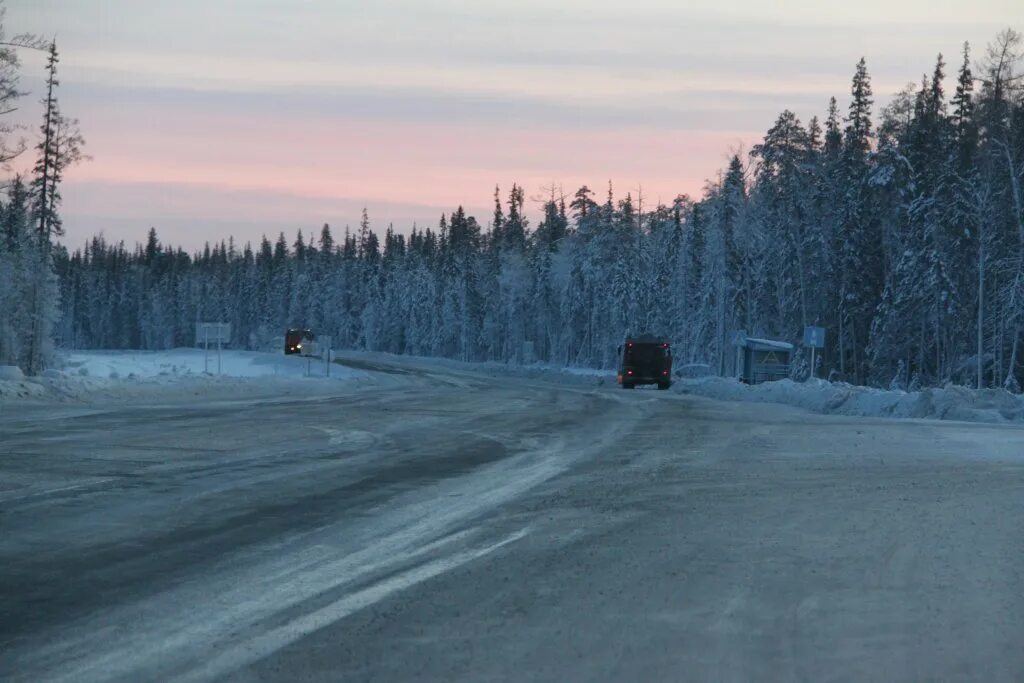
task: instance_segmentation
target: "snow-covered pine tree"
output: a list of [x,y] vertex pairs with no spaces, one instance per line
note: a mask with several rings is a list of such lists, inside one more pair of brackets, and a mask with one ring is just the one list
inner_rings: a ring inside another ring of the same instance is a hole
[[841,178],[845,191],[840,200],[840,220],[835,249],[839,280],[838,340],[840,372],[858,382],[866,380],[868,368],[864,352],[867,344],[874,311],[879,300],[885,277],[881,237],[878,221],[865,182],[870,171],[869,157],[872,147],[872,90],[865,59],[857,63],[851,86],[851,96],[843,139]]

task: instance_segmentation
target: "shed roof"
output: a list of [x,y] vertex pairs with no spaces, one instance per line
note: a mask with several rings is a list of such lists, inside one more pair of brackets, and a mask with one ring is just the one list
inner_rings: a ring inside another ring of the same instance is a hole
[[795,347],[787,342],[757,338],[747,338],[744,347],[756,350],[779,350],[792,351]]

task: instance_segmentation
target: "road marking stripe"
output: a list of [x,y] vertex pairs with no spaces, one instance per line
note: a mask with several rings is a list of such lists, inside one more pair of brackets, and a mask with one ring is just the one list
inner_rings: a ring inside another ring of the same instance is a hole
[[95,479],[85,482],[65,486],[56,488],[40,490],[15,496],[8,496],[4,494],[0,494],[0,503],[10,503],[49,495],[57,493],[80,489],[107,482],[113,481],[117,478],[112,477]]
[[218,655],[198,668],[177,679],[183,681],[206,681],[219,678],[268,656],[275,652],[395,593],[442,574],[486,555],[527,535],[527,530],[523,529],[489,546],[464,552],[427,563],[347,596],[329,605],[254,638],[241,643]]

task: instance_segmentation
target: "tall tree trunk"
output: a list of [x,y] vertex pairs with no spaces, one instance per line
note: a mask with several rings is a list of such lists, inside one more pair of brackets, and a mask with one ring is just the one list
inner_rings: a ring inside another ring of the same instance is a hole
[[1019,295],[1024,284],[1024,197],[1022,193],[1021,184],[1011,147],[1006,141],[994,140],[1004,153],[1010,183],[1015,222],[1017,228],[1018,242],[1017,267],[1011,292],[1009,317],[1013,322],[1013,334],[1011,354],[1003,385],[1008,388],[1017,384],[1015,376],[1017,361],[1020,334],[1019,323],[1022,305]]
[[844,314],[842,310],[840,310],[839,319],[839,355],[840,373],[843,377],[843,381],[846,381],[845,356],[845,333]]
[[1015,373],[1017,364],[1018,353],[1020,337],[1020,327],[1015,323],[1013,330],[1013,338],[1010,359],[1006,376],[1004,383],[1004,388],[1011,390],[1019,390],[1019,385],[1016,379]]
[[978,283],[978,304],[976,337],[977,369],[977,390],[984,388],[983,371],[984,335],[983,337],[985,305],[985,272],[984,268],[985,258],[984,233],[979,231]]

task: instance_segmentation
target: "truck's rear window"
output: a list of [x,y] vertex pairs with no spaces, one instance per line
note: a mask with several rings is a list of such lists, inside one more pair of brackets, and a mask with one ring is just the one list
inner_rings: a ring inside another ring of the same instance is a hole
[[635,344],[627,349],[626,358],[629,361],[635,363],[647,363],[658,362],[671,356],[670,348],[659,344]]

